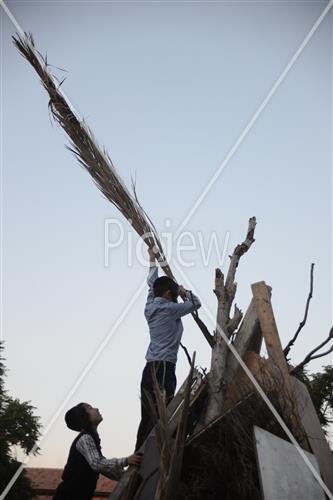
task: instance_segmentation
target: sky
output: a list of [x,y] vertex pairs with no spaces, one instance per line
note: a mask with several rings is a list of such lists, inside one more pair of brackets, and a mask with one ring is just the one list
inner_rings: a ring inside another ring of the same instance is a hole
[[[325,8],[326,1],[167,2],[6,1],[22,30],[32,32],[38,49],[47,56],[56,77],[67,77],[62,87],[78,114],[86,119],[99,143],[106,147],[119,174],[129,187],[134,176],[140,202],[153,220],[165,244],[171,243],[171,266],[178,281],[198,294],[205,306],[200,315],[212,332],[215,326],[216,298],[213,292],[215,268],[228,269],[228,256],[245,237],[249,218],[256,215],[255,243],[241,260],[236,277],[238,306],[245,312],[251,300],[251,283],[263,280],[272,287],[272,303],[283,347],[290,340],[302,319],[309,288],[310,264],[314,262],[314,290],[308,320],[291,352],[291,362],[297,364],[328,335],[332,321],[332,10],[328,13],[228,162],[224,161],[235,144]],[[1,34],[2,334],[8,371],[6,383],[11,395],[32,402],[46,431],[39,455],[28,462],[29,467],[63,467],[73,435],[62,421],[65,411],[82,400],[98,407],[105,418],[99,428],[106,457],[127,456],[133,451],[140,415],[139,386],[149,338],[143,312],[146,295],[145,250],[129,225],[103,196],[67,149],[65,133],[49,118],[47,97],[34,72],[10,41],[16,30],[4,11],[0,8]],[[210,348],[191,318],[185,318],[183,341],[191,354],[195,350],[198,366],[210,369]],[[183,382],[190,366],[180,350],[177,366],[178,385]],[[314,361],[307,367],[314,373],[333,361],[328,357]]]

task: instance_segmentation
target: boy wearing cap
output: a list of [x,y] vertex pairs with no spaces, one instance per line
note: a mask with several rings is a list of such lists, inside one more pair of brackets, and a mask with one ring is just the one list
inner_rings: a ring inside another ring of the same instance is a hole
[[57,489],[53,500],[92,500],[98,478],[100,473],[114,480],[119,480],[125,467],[129,465],[139,465],[141,460],[141,455],[136,453],[128,457],[107,459],[102,455],[99,434],[98,436],[97,428],[103,418],[99,410],[86,403],[80,403],[66,412],[65,419],[68,428],[79,433],[73,442],[71,446],[67,462],[62,475],[62,480]]

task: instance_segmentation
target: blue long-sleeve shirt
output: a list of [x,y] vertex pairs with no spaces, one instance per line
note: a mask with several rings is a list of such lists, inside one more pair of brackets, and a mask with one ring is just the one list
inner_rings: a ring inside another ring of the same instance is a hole
[[146,355],[146,361],[167,361],[176,363],[180,343],[183,331],[183,327],[181,317],[192,312],[201,306],[200,300],[192,293],[193,303],[190,295],[187,291],[185,303],[176,303],[161,297],[154,297],[153,288],[154,281],[158,278],[158,270],[156,265],[151,265],[147,281],[149,289],[145,310],[145,316],[148,323],[150,336],[150,343]]

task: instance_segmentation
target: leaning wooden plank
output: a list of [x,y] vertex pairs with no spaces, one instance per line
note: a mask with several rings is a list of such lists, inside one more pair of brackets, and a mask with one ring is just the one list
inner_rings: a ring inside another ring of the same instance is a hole
[[266,346],[269,357],[273,364],[279,372],[277,376],[282,380],[280,396],[281,402],[283,409],[283,417],[286,422],[290,416],[291,431],[303,448],[308,449],[309,445],[306,438],[304,437],[304,433],[296,405],[289,372],[289,368],[286,361],[281,343],[271,303],[270,290],[264,281],[251,285],[255,305],[260,323],[262,333]]
[[[141,472],[141,468],[143,468],[144,479],[146,476],[146,470],[152,470],[159,464],[149,463],[151,462],[155,462],[155,458],[150,459],[144,456],[142,465],[139,469],[136,467],[129,467],[120,480],[110,495],[109,500],[129,500],[132,496],[132,491],[135,490],[135,477],[139,478],[138,484],[142,479]],[[185,380],[178,392],[168,405],[167,409],[170,431],[175,430],[177,425],[177,421],[182,409],[187,380]],[[191,396],[191,406],[194,404],[203,392],[206,386],[206,382],[202,375],[195,369],[193,374]],[[139,451],[144,453],[146,444],[152,436],[155,440],[155,430],[154,428]],[[149,448],[153,449],[152,442]]]
[[333,455],[328,444],[320,424],[320,422],[307,388],[303,383],[294,377],[291,377],[291,382],[294,389],[298,411],[312,451],[317,459],[319,466],[321,475],[326,485],[333,494]]
[[[242,359],[247,351],[253,351],[259,354],[260,352],[262,341],[262,335],[259,321],[255,305],[253,299],[252,299],[240,326],[233,345]],[[237,358],[230,352],[227,361],[227,368],[225,372],[225,377],[227,388],[229,386],[234,377],[239,365]]]
[[147,500],[151,499],[155,497],[155,493],[158,486],[159,480],[159,474],[160,452],[157,443],[156,437],[154,433],[153,433],[148,437],[145,448],[145,451],[140,469],[140,475],[143,480],[138,489],[133,496],[133,500]]
[[258,282],[251,285],[253,296],[255,306],[259,320],[261,329],[265,342],[268,354],[272,361],[279,369],[284,381],[285,388],[291,395],[291,387],[289,371],[284,355],[271,303],[269,289],[264,281]]

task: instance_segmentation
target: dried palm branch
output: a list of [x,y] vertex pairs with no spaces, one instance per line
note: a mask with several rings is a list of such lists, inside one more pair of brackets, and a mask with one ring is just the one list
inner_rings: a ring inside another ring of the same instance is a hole
[[100,147],[85,121],[78,118],[67,102],[60,90],[61,83],[58,84],[48,70],[47,60],[36,50],[32,34],[26,34],[24,39],[18,35],[12,39],[17,48],[37,72],[45,89],[50,96],[49,108],[54,119],[65,131],[69,137],[71,142],[67,147],[76,157],[81,166],[86,169],[101,192],[122,214],[149,247],[155,247],[158,260],[167,275],[173,278],[173,274],[167,261],[156,229],[138,201],[135,189],[133,197],[118,174],[106,150]]
[[[106,150],[99,146],[92,133],[85,121],[79,118],[67,102],[60,88],[63,81],[57,83],[49,71],[47,59],[36,49],[32,35],[25,33],[25,38],[19,35],[13,36],[13,42],[21,54],[31,64],[38,74],[45,89],[49,95],[49,109],[54,119],[65,131],[70,139],[70,146],[66,147],[74,154],[80,164],[90,175],[100,191],[124,216],[148,247],[154,247],[157,259],[166,275],[174,279],[174,275],[168,263],[156,229],[150,218],[140,204],[133,184],[133,196],[129,191],[117,172]],[[192,314],[195,321],[211,346],[213,345],[213,337],[209,332],[206,326],[197,314]]]
[[165,391],[159,386],[155,372],[152,372],[155,398],[156,404],[149,398],[152,413],[156,422],[155,429],[157,443],[160,455],[159,474],[159,480],[155,495],[155,500],[172,500],[176,497],[178,485],[180,479],[186,435],[187,423],[188,419],[194,371],[195,359],[195,352],[191,361],[191,368],[186,383],[182,408],[176,430],[176,437],[169,423],[165,394]]
[[[174,442],[173,451],[169,465],[167,480],[164,484],[159,484],[156,496],[156,500],[160,498],[165,500],[173,500],[176,496],[181,474],[186,435],[190,404],[191,392],[191,386],[193,378],[196,352],[193,353],[190,371],[188,377],[185,391],[184,400],[181,416],[177,429],[176,437]],[[159,492],[160,497],[158,495]]]

